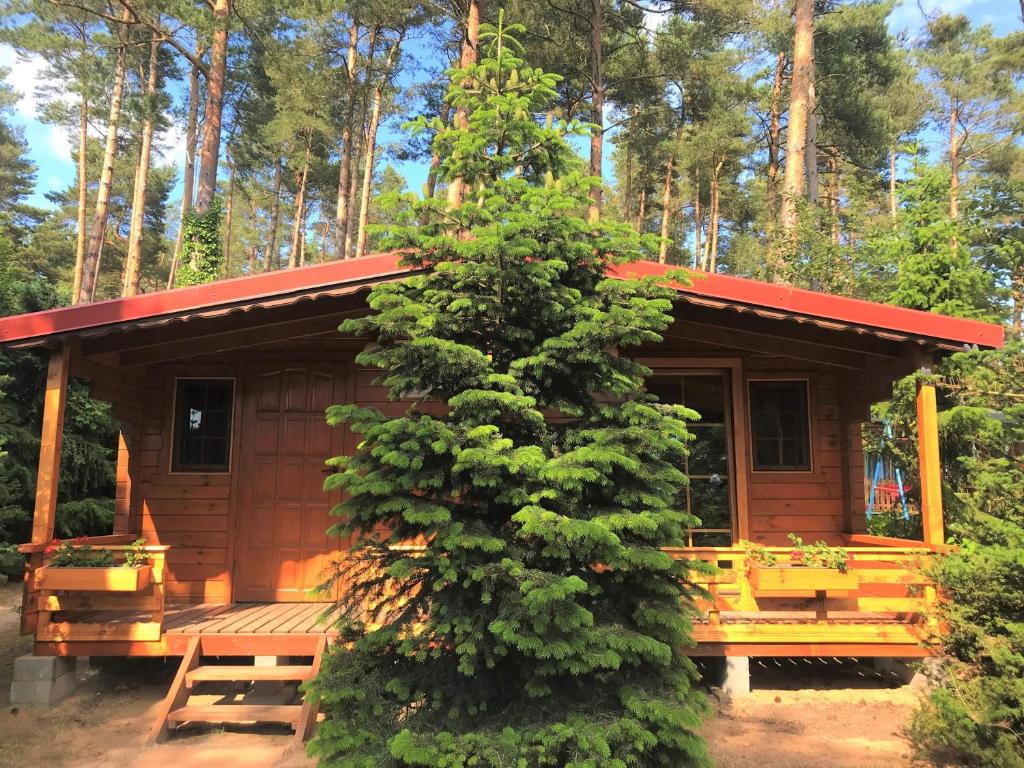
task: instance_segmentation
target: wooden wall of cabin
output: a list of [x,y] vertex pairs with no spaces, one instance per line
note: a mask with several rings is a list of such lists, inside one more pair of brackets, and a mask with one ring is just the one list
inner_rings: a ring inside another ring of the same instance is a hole
[[[287,361],[290,355],[307,360],[326,353],[351,358],[358,347],[349,342],[324,339],[270,345],[259,350],[221,356],[218,360],[186,361],[147,368],[140,414],[128,437],[130,450],[119,449],[116,531],[139,532],[154,543],[171,545],[167,563],[167,597],[174,602],[225,602],[231,599],[233,500],[236,496],[238,444],[241,430],[240,375],[246,359]],[[740,360],[743,412],[732,415],[741,422],[743,435],[749,435],[748,380],[760,378],[805,378],[809,384],[812,460],[811,472],[754,472],[747,468],[747,535],[751,540],[768,545],[785,545],[790,532],[810,541],[822,538],[835,543],[843,532],[864,530],[863,459],[860,442],[860,420],[865,409],[845,404],[843,370],[787,358],[761,356],[676,342],[646,349],[637,357],[730,357]],[[175,377],[228,377],[236,379],[236,404],[232,442],[233,466],[229,473],[170,473]],[[406,405],[389,401],[385,389],[373,383],[379,371],[354,368],[354,394],[356,402],[398,413]],[[747,437],[747,463],[751,451]]]
[[[142,411],[131,452],[135,465],[131,484],[127,518],[116,517],[115,532],[132,531],[146,537],[151,543],[171,545],[167,556],[166,595],[169,603],[227,602],[230,598],[230,504],[232,493],[233,473],[174,473],[170,472],[175,379],[179,376],[196,377],[237,377],[237,362],[223,363],[184,363],[151,367],[146,370]],[[238,426],[236,418],[233,424],[232,454],[236,453]]]
[[790,532],[809,542],[821,539],[838,544],[839,534],[849,531],[857,518],[863,519],[863,456],[860,444],[860,424],[847,424],[840,392],[841,371],[796,360],[750,356],[745,359],[743,395],[747,410],[743,417],[749,424],[748,381],[764,378],[803,379],[808,380],[811,451],[811,470],[807,472],[770,471],[760,472],[750,471],[748,477],[749,535],[751,540],[766,545],[787,545]]

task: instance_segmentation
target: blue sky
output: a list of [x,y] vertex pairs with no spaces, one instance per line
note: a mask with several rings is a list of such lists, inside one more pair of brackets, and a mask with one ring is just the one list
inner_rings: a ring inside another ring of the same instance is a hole
[[[8,45],[0,45],[0,67],[11,69],[6,81],[21,95],[11,121],[22,127],[30,147],[30,156],[38,168],[36,190],[29,202],[42,206],[49,205],[45,197],[47,192],[63,189],[75,181],[75,169],[71,153],[73,138],[63,129],[41,123],[36,119],[37,103],[34,94],[43,65],[40,60],[21,60]],[[1019,3],[1008,0],[921,0],[920,4],[928,12],[940,8],[950,13],[965,13],[977,24],[990,24],[1002,35],[1020,28]],[[918,0],[903,0],[890,17],[893,30],[909,30],[913,35],[920,31],[923,20]],[[159,146],[165,162],[172,162],[180,167],[184,159],[184,144],[179,127],[160,137]],[[408,162],[395,165],[406,178],[410,189],[419,190],[426,177],[426,164]],[[388,125],[381,138],[384,144],[398,139],[396,126]]]

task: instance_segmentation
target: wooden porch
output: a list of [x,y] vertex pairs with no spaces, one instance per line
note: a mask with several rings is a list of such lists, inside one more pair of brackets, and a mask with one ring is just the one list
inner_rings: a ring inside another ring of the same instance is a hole
[[[693,626],[694,655],[793,656],[924,656],[932,653],[938,627],[934,618],[935,588],[924,573],[929,560],[942,546],[855,534],[844,537],[855,588],[764,591],[752,583],[749,553],[741,547],[678,548],[670,551],[675,558],[707,562],[718,570],[715,575],[696,577],[697,585],[706,591]],[[327,612],[331,604],[310,602],[211,603],[163,606],[159,572],[151,594],[138,596],[139,606],[111,606],[103,594],[40,591],[37,599],[43,616],[36,629],[36,655],[185,656],[192,640],[199,637],[205,655],[304,656],[313,654],[320,640],[337,635]],[[789,549],[778,547],[770,549],[784,556]],[[99,542],[98,547],[121,546]]]

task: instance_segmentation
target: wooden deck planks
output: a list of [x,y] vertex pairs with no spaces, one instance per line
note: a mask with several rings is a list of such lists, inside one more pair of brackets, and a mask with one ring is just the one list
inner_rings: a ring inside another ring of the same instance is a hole
[[164,625],[165,632],[169,634],[194,635],[298,634],[329,635],[331,630],[328,626],[319,624],[318,619],[328,605],[323,603],[275,603],[237,604],[203,604],[168,610]]

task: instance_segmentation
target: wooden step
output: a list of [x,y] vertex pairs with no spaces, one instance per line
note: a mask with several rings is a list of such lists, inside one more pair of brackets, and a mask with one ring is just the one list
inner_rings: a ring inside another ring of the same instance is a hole
[[312,667],[307,665],[254,666],[248,665],[216,665],[198,667],[186,673],[186,685],[190,687],[200,681],[306,681],[312,677]]
[[171,724],[178,724],[187,722],[234,723],[268,722],[285,723],[297,726],[301,719],[302,705],[268,705],[223,704],[219,705],[187,705],[170,712],[166,721]]

